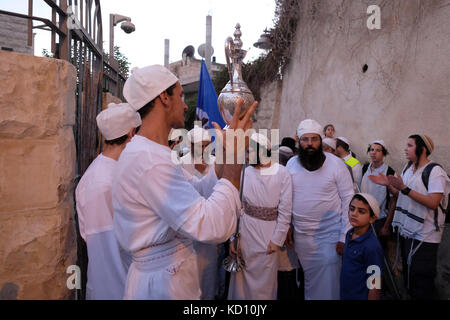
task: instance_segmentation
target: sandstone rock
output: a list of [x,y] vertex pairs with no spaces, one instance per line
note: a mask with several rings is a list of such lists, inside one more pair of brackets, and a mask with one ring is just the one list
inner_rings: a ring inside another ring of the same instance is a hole
[[[0,101],[0,138],[21,139],[39,139],[55,135],[58,129],[65,125],[75,125],[75,101],[74,97],[76,73],[74,66],[61,60],[46,58],[40,58],[24,54],[0,51],[0,91],[2,99]],[[72,93],[70,97],[65,94],[61,94],[61,90]]]
[[76,242],[74,216],[73,184],[75,173],[76,153],[72,126],[75,121],[75,68],[63,60],[40,58],[14,53],[0,51],[0,132],[0,299],[72,299],[75,293],[67,288],[66,281],[70,275],[66,273],[67,267],[76,263]]

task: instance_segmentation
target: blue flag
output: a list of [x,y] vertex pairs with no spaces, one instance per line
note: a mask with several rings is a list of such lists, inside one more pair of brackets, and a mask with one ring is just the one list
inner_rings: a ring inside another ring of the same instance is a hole
[[221,115],[217,103],[217,95],[212,81],[209,74],[204,60],[202,60],[200,78],[197,103],[196,114],[198,120],[202,121],[202,127],[206,129],[214,128],[212,122],[218,123],[221,128],[224,128],[226,124]]

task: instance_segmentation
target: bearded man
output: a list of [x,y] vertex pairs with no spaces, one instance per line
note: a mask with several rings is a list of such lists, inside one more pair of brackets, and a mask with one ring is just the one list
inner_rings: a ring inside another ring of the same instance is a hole
[[297,130],[297,134],[299,141],[299,155],[290,159],[286,166],[292,177],[293,196],[292,219],[294,227],[294,246],[304,271],[305,285],[305,300],[336,300],[340,298],[339,280],[341,263],[340,257],[343,253],[346,232],[350,229],[347,213],[351,199],[354,193],[352,180],[345,165],[341,159],[330,153],[324,153],[322,149],[322,126],[314,120],[308,119],[301,122]]

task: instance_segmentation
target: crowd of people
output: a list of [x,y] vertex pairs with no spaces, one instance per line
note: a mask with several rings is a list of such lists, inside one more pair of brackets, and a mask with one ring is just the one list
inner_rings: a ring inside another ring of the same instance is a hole
[[[253,133],[246,145],[247,167],[235,161],[221,164],[204,151],[213,141],[208,130],[197,127],[189,131],[187,149],[176,164],[173,160],[172,149],[180,141],[169,141],[170,130],[184,127],[186,106],[180,81],[163,66],[156,65],[134,70],[125,84],[123,93],[128,103],[110,105],[97,116],[98,127],[106,141],[104,150],[93,162],[83,176],[75,191],[81,237],[86,241],[88,254],[87,299],[199,299],[262,300],[285,299],[330,300],[375,300],[387,297],[387,277],[397,265],[391,266],[386,258],[390,239],[395,239],[405,285],[411,299],[429,299],[435,297],[434,278],[436,274],[437,250],[442,237],[450,187],[450,180],[443,168],[428,159],[435,147],[430,136],[412,134],[406,141],[405,151],[407,163],[399,175],[385,161],[389,148],[383,140],[371,141],[367,150],[371,162],[363,165],[351,150],[351,140],[335,136],[335,128],[332,124],[322,127],[316,120],[304,119],[298,126],[295,136],[283,138],[280,144],[259,133]],[[257,106],[257,101],[242,114],[242,101],[238,101],[230,129],[249,130],[252,125],[251,117]],[[227,273],[221,264],[227,256],[242,258],[244,265],[242,271]],[[226,141],[219,146],[237,156],[237,144]],[[216,139],[225,139],[224,131],[215,123]],[[275,149],[280,157],[271,156]]]

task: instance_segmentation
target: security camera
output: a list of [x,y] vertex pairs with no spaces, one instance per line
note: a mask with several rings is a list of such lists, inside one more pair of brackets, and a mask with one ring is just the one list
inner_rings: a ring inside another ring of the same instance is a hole
[[135,30],[135,25],[132,23],[128,21],[121,23],[121,28],[124,32],[128,34],[134,32]]

